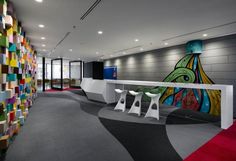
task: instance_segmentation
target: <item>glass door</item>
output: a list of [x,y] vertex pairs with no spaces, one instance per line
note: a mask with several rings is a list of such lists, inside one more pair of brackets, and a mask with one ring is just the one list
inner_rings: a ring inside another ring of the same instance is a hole
[[45,90],[50,90],[51,88],[51,74],[52,76],[51,69],[51,59],[49,58],[45,58],[45,66],[44,64],[45,70],[45,74],[44,78],[45,78],[44,84]]
[[82,79],[82,62],[80,61],[70,61],[69,63],[69,67],[70,71],[69,69],[70,86],[72,88],[80,88],[80,86]]
[[56,59],[52,59],[51,62],[51,89],[63,90],[63,60],[62,58],[58,58]]
[[42,63],[43,58],[41,57],[37,57],[37,87],[38,91],[43,91],[43,61]]
[[63,89],[66,89],[70,87],[70,86],[69,83],[70,85],[69,71],[69,60],[67,60],[63,59]]

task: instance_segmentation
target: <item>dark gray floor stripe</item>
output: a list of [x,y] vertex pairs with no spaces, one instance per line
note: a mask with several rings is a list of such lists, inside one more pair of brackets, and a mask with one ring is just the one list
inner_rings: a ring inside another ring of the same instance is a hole
[[101,118],[100,119],[100,120],[105,127],[124,145],[131,155],[135,161],[182,161],[182,159],[177,153],[170,143],[166,133],[165,125],[145,124],[135,123],[131,123],[120,121]]

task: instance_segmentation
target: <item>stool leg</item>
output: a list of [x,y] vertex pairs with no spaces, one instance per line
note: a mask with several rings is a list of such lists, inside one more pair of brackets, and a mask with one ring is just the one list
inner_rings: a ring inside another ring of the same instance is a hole
[[[114,109],[115,110],[122,110],[122,112],[124,112],[126,108],[126,94],[128,93],[121,93],[120,99],[119,100],[117,104]],[[124,102],[122,102],[123,99]]]
[[[156,118],[158,121],[159,119],[159,103],[157,101],[157,99],[156,101],[153,97],[149,106],[149,108],[145,116],[145,117],[149,117]],[[152,109],[152,107],[155,103],[157,107],[157,109]],[[159,102],[159,99],[158,100]]]
[[[128,113],[133,113],[138,114],[139,117],[141,114],[141,101],[142,95],[138,95],[134,97],[136,98],[135,99]],[[137,107],[136,104],[138,101],[139,103],[139,104]]]

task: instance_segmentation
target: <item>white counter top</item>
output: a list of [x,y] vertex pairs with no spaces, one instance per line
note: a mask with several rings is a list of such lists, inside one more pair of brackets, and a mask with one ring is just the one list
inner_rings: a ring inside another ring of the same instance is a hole
[[228,85],[214,84],[203,84],[185,83],[180,83],[162,82],[144,81],[125,80],[124,80],[104,80],[108,83],[115,84],[130,85],[145,86],[158,87],[156,86],[163,87],[174,87],[183,88],[200,89],[208,89],[217,90],[221,90],[227,87],[233,87],[232,85]]
[[121,88],[124,89],[125,85],[147,86],[154,87],[170,87],[183,88],[198,89],[219,90],[221,91],[221,128],[226,129],[230,127],[233,123],[233,85],[210,84],[204,84],[182,83],[161,82],[145,81],[123,80],[94,80],[90,78],[84,78],[81,84],[82,89],[86,92],[87,96],[89,99],[103,102],[108,103],[113,103],[117,101],[117,98],[114,90],[117,88]]

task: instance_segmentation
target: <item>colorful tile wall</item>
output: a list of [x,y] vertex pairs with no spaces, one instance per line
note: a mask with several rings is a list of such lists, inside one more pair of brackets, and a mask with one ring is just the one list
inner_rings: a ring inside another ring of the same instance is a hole
[[12,3],[5,0],[0,0],[0,150],[6,150],[13,136],[19,132],[21,126],[23,126],[27,116],[28,116],[28,110],[32,105],[33,101],[36,96],[36,82],[35,78],[36,72],[36,52],[30,44],[30,42],[21,26],[21,23],[17,19],[15,13],[14,8]]

